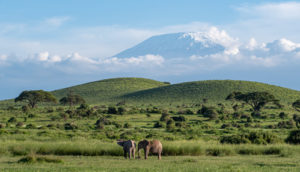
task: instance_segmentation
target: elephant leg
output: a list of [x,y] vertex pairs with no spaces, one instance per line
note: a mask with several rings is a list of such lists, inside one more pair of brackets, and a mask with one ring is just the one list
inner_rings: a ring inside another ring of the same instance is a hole
[[132,149],[129,149],[128,153],[129,155],[129,159],[131,159],[132,155]]
[[133,159],[135,159],[135,149],[133,147],[132,151]]
[[145,159],[148,159],[149,149],[146,149],[145,152]]
[[124,149],[124,158],[127,159],[127,153]]
[[161,160],[161,151],[159,151],[158,154],[158,159]]

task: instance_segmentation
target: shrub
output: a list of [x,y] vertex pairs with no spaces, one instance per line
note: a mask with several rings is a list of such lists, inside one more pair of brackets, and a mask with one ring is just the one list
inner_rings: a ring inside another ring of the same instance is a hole
[[126,110],[124,107],[118,107],[118,114],[123,115],[125,114]]
[[67,130],[74,130],[78,128],[77,125],[76,125],[73,123],[65,123],[64,125],[64,129]]
[[117,114],[118,112],[116,108],[117,107],[108,107],[108,109],[107,113],[110,114]]
[[300,130],[293,130],[295,131],[291,131],[289,135],[286,139],[285,141],[288,143],[293,144],[300,144]]
[[129,123],[125,123],[123,127],[126,128],[131,128],[133,126]]
[[23,107],[21,108],[23,113],[28,113],[30,109],[31,108],[27,105],[23,105],[25,106],[21,106]]
[[213,107],[208,107],[204,106],[201,108],[202,109],[198,111],[198,114],[201,114],[205,117],[209,118],[211,120],[216,119],[218,118],[218,114],[215,108]]
[[181,116],[171,117],[174,121],[178,121],[181,122],[186,121],[186,118],[184,116],[180,115]]
[[164,112],[163,112],[161,116],[160,121],[166,121],[170,120],[170,115],[168,113]]
[[251,132],[247,134],[236,135],[226,136],[221,137],[220,141],[221,143],[236,144],[248,143],[257,144],[269,144],[278,143],[282,141],[275,135],[270,133],[256,132]]
[[11,117],[8,121],[9,123],[13,123],[17,122],[17,119],[15,117]]
[[291,129],[295,127],[295,124],[293,120],[288,120],[290,121],[282,121],[278,122],[277,127],[278,128],[282,128]]
[[175,123],[174,120],[171,119],[167,121],[167,127],[166,125],[167,131],[173,131],[175,127]]
[[191,109],[187,109],[185,112],[185,114],[188,114],[193,115],[194,113]]
[[153,128],[164,128],[165,127],[164,123],[163,123],[159,121],[158,121],[154,124]]
[[28,124],[27,126],[26,124],[26,129],[36,129],[37,128],[36,125],[32,124]]
[[287,114],[283,112],[282,111],[279,115],[280,118],[283,119],[284,119],[288,117],[288,114]]

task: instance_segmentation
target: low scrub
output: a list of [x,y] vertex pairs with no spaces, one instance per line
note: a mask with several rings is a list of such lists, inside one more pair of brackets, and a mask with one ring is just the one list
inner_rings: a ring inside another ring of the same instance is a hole
[[279,143],[282,141],[275,135],[270,133],[256,132],[249,132],[251,133],[237,135],[225,136],[221,137],[220,141],[221,143],[234,144],[244,144],[248,143],[257,144],[270,144]]

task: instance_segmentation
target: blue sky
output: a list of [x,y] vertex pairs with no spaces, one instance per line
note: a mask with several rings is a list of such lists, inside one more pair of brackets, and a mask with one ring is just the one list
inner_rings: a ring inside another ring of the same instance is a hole
[[[159,1],[133,0],[124,1],[118,0],[66,0],[62,1],[54,0],[49,1],[31,0],[0,0],[0,91],[0,99],[14,98],[23,90],[39,89],[52,90],[96,80],[113,77],[145,77],[174,83],[185,81],[213,79],[233,79],[259,81],[300,90],[300,81],[296,81],[299,73],[300,54],[293,51],[298,48],[300,41],[300,1],[268,1],[254,0],[250,1],[232,0],[228,1],[172,0]],[[118,63],[97,63],[107,58],[135,45],[154,35],[167,33],[208,31],[212,28],[217,28],[219,32],[223,31],[233,39],[237,40],[241,47],[251,40],[258,46],[267,43],[272,43],[276,40],[284,40],[279,42],[284,51],[279,55],[268,55],[251,57],[253,61],[245,60],[234,61],[210,62],[201,65],[209,66],[209,70],[197,70],[198,65],[192,66],[193,70],[179,70],[180,66],[187,66],[192,64],[176,64],[164,62],[151,66],[140,64],[134,66],[126,61],[118,61]]]

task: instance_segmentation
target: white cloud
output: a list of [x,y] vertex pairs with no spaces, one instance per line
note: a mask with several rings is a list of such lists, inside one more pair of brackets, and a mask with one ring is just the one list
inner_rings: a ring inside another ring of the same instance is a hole
[[290,40],[296,41],[300,41],[300,35],[297,33],[300,29],[300,23],[298,22],[300,19],[300,2],[281,2],[277,3],[262,3],[254,5],[245,5],[236,7],[238,14],[238,20],[232,22],[224,25],[224,27],[230,34],[234,34],[240,38],[240,39],[247,40],[253,37],[261,41],[265,41],[269,42],[275,39],[279,39],[285,37]]

